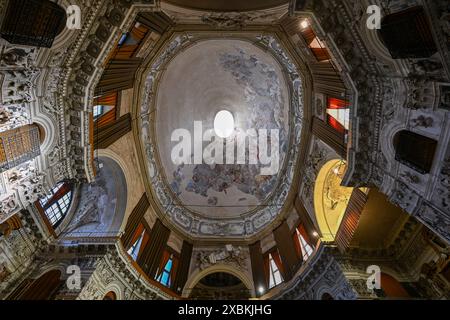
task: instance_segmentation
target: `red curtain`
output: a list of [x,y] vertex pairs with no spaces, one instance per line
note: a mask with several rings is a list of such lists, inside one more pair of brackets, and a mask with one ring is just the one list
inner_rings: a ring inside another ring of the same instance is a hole
[[293,237],[292,235],[294,243],[297,255],[301,260],[303,260],[303,256],[302,254],[300,242],[298,238],[298,236],[296,232],[294,232]]
[[[170,275],[171,283],[172,284],[173,284],[176,277],[177,272],[179,263],[179,259],[174,255],[173,254],[172,261],[172,267]],[[175,288],[174,288],[175,290],[177,289]]]
[[283,266],[281,258],[277,249],[271,252],[271,254],[273,259],[283,278],[285,278],[285,273],[284,266]]
[[338,120],[331,116],[332,115],[327,114],[327,123],[332,127],[338,132],[342,134],[344,134],[346,133],[346,129],[345,128]]
[[330,109],[345,109],[349,107],[349,103],[346,101],[341,99],[333,98],[328,98],[327,104],[327,108]]
[[157,273],[155,278],[157,279],[163,272],[166,265],[170,258],[171,253],[169,251],[165,250],[164,250],[162,258],[161,258]]
[[143,238],[140,249],[138,254],[138,258],[140,255],[141,254],[148,243],[149,239],[149,235],[147,231],[148,230],[145,230]]
[[56,292],[62,283],[61,280],[61,272],[58,270],[51,270],[44,274],[39,278],[33,281],[31,285],[21,295],[17,300],[52,300]]
[[[311,239],[304,226],[302,225],[304,224],[301,224],[296,228],[305,241],[314,248],[316,246],[315,245],[311,240]],[[294,242],[298,256],[303,260],[303,253],[301,249],[301,246],[299,238],[296,232],[295,232],[293,236]]]
[[145,25],[141,24],[138,27],[134,26],[130,33],[131,36],[139,43],[142,41],[148,32],[149,30]]
[[132,58],[135,54],[141,43],[145,37],[149,30],[148,28],[141,24],[136,28],[136,24],[129,33],[127,38],[124,44],[117,49],[116,53],[113,57],[113,59],[123,59]]
[[100,128],[104,127],[109,124],[113,123],[116,119],[116,110],[114,107],[113,109],[102,115],[96,120],[96,124],[98,128]]
[[71,191],[71,187],[69,184],[65,183],[63,183],[63,184],[46,203],[43,208],[45,210],[48,208],[60,199],[66,194]]
[[319,62],[322,61],[329,60],[330,58],[330,56],[327,49],[325,48],[310,48],[316,58]]
[[[135,242],[139,239],[139,237],[141,234],[144,228],[143,224],[141,222],[136,229],[131,241],[130,247],[128,248],[124,248],[127,250],[133,246]],[[142,244],[141,247],[142,249]]]
[[297,229],[302,236],[308,244],[312,245],[311,239],[309,235],[306,231],[305,227],[302,225],[304,224],[300,224],[297,228]]
[[264,255],[264,260],[263,267],[266,281],[266,285],[267,289],[269,287],[270,271],[270,264],[269,255],[268,253]]
[[113,109],[104,114],[100,115],[98,119],[96,119],[95,123],[98,128],[100,128],[105,126],[115,121],[116,117],[116,110],[118,99],[118,92],[114,92],[109,94],[101,96],[95,99],[94,100],[94,105],[113,106]]
[[94,105],[102,105],[115,106],[117,105],[118,93],[116,92],[114,92],[112,93],[98,97],[99,98],[94,99]]
[[138,47],[138,45],[123,45],[118,50],[115,56],[114,55],[114,59],[126,59],[131,58],[137,49]]
[[314,32],[311,27],[307,27],[301,31],[301,33],[307,45],[309,46],[314,39],[316,38],[316,34]]

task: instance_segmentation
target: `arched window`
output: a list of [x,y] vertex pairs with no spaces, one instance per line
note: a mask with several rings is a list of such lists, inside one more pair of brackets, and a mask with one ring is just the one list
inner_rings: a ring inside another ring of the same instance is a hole
[[53,228],[56,228],[61,222],[67,213],[69,209],[72,198],[72,190],[71,186],[67,183],[61,182],[52,189],[50,194],[43,198],[38,201],[38,209],[42,210]]
[[103,300],[117,300],[117,295],[114,293],[116,292],[110,291],[104,296]]
[[324,293],[321,298],[321,300],[334,300],[333,296],[332,295],[328,293]]
[[397,133],[394,138],[393,144],[396,152],[395,157],[396,160],[422,174],[425,174],[430,172],[433,162],[435,152],[437,145],[437,140],[432,139],[410,131],[404,130]]

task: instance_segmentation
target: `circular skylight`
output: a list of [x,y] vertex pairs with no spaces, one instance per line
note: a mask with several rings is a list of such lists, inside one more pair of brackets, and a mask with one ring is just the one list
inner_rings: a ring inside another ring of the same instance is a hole
[[232,114],[232,113],[226,110],[220,110],[216,115],[214,121],[214,130],[217,136],[221,138],[227,138],[232,135],[232,134],[234,130],[234,118]]

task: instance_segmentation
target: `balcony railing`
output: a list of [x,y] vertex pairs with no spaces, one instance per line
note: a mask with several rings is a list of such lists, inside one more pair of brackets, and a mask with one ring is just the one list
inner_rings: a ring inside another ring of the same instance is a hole
[[0,133],[0,173],[15,167],[40,155],[40,139],[39,128],[36,126],[25,126],[14,130]]
[[349,200],[347,207],[336,235],[335,240],[337,246],[340,251],[343,252],[348,248],[350,244],[354,234],[358,226],[361,214],[367,200],[367,194],[359,189],[354,189]]

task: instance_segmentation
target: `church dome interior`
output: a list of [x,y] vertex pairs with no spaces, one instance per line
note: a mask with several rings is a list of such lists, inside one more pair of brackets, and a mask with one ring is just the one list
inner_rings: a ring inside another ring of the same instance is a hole
[[245,301],[316,300],[448,300],[450,296],[450,8],[446,0],[227,0],[0,0],[0,300],[234,300]]

